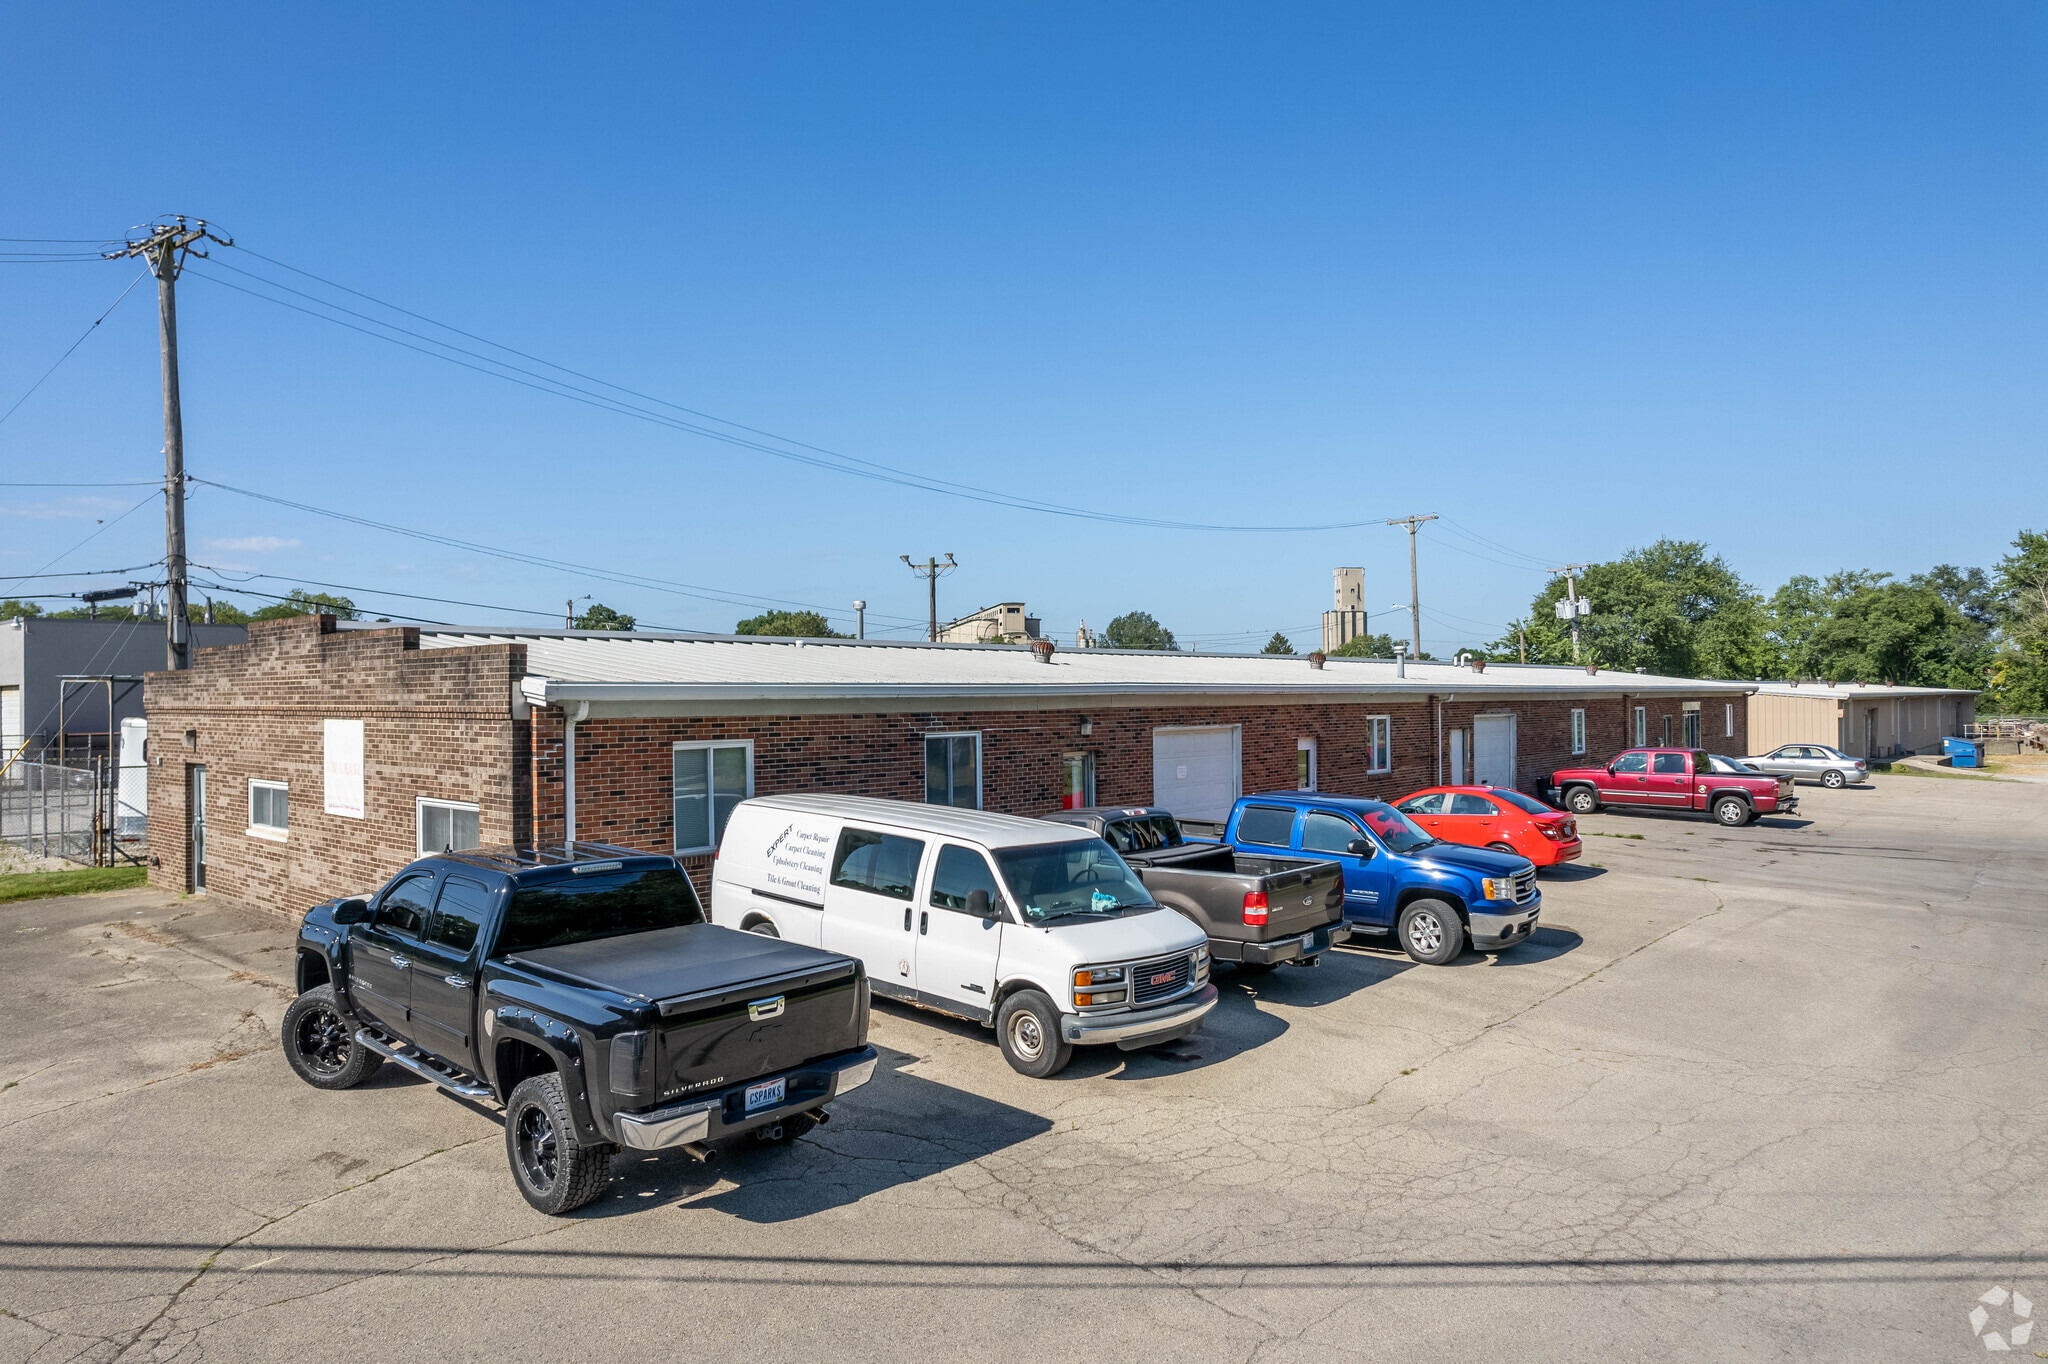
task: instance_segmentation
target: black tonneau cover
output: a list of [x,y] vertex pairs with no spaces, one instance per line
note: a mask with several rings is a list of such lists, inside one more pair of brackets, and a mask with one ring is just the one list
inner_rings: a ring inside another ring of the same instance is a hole
[[572,979],[578,983],[652,1001],[738,988],[763,979],[815,974],[821,978],[854,970],[852,959],[778,939],[710,924],[697,924],[519,952],[506,960]]

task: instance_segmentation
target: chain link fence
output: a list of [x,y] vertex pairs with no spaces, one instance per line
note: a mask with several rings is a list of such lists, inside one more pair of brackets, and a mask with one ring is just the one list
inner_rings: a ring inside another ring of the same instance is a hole
[[131,817],[117,818],[116,788],[99,767],[87,769],[16,761],[0,777],[0,842],[26,856],[59,858],[87,865],[109,865],[140,860],[143,844],[141,821]]

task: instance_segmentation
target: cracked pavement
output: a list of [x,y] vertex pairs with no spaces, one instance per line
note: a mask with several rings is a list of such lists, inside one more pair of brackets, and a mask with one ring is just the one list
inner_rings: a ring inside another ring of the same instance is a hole
[[2048,791],[2025,785],[1885,779],[1859,791],[1802,790],[1802,815],[1735,831],[1666,815],[1591,817],[1585,865],[1545,877],[1545,926],[1528,946],[1431,970],[1381,951],[1339,950],[1323,968],[1219,980],[1225,998],[1200,1035],[1149,1053],[1084,1052],[1053,1082],[1015,1076],[982,1030],[884,1005],[874,1012],[883,1069],[820,1129],[788,1150],[736,1145],[712,1168],[675,1156],[620,1158],[607,1196],[567,1220],[533,1214],[511,1186],[496,1118],[387,1067],[362,1090],[323,1094],[296,1081],[276,1047],[291,971],[289,924],[222,903],[132,892],[0,906],[0,1361],[266,1359],[344,1349],[355,1358],[641,1356],[1232,1361],[1379,1359],[1934,1359],[1982,1355],[1966,1316],[1993,1283],[2048,1301]]

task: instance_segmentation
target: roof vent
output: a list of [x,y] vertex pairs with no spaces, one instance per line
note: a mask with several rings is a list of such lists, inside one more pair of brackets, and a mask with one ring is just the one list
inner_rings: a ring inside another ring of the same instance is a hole
[[1311,668],[1317,670],[1323,670],[1327,656],[1321,651],[1314,651],[1307,655],[1307,660]]
[[1041,638],[1030,640],[1029,646],[1037,662],[1049,664],[1052,660],[1056,645],[1053,640],[1046,638]]
[[1633,671],[1637,674],[1647,674],[1647,668],[1643,665],[1636,665]]
[[1486,666],[1486,660],[1482,657],[1474,655],[1470,661],[1470,666],[1475,673],[1483,673]]
[[1597,676],[1599,669],[1597,663],[1589,662],[1585,666],[1585,672],[1590,676]]

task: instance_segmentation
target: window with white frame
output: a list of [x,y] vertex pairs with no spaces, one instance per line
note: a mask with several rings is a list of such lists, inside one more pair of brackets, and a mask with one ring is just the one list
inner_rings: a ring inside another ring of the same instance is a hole
[[1735,707],[1733,703],[1727,703],[1725,707],[1725,737],[1735,737]]
[[1391,719],[1387,716],[1372,716],[1368,718],[1369,730],[1369,771],[1377,773],[1392,770],[1391,742]]
[[1570,711],[1570,752],[1574,755],[1582,755],[1587,751],[1586,736],[1586,711],[1580,707]]
[[480,846],[480,808],[476,804],[420,797],[416,799],[416,829],[418,854],[424,856],[450,851],[460,851]]
[[925,803],[976,809],[981,808],[981,735],[977,732],[931,734],[925,735]]
[[751,741],[677,742],[673,755],[673,814],[675,830],[675,851],[679,854],[714,852],[734,806],[751,796],[753,746]]
[[1634,733],[1633,744],[1638,747],[1645,746],[1648,741],[1647,708],[1643,706],[1636,706],[1634,710]]
[[288,817],[288,788],[286,783],[252,779],[248,783],[248,833],[253,836],[281,841],[287,837]]
[[1311,791],[1317,790],[1317,740],[1310,738],[1302,738],[1297,740],[1297,789]]

